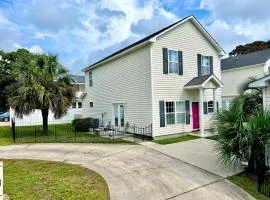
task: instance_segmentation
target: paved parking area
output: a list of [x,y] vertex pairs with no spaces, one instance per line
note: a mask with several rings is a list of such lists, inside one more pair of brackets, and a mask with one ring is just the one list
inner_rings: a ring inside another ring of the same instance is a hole
[[6,122],[0,121],[0,126],[9,126],[10,124],[10,122]]
[[195,139],[195,140],[165,145],[156,145],[153,143],[146,143],[148,146],[160,152],[173,157],[190,164],[222,177],[226,178],[233,175],[237,174],[243,171],[243,169],[240,165],[234,166],[228,166],[222,163],[218,158],[218,154],[215,148],[216,141],[212,140],[206,139]]
[[96,171],[104,177],[108,184],[112,200],[154,200],[177,199],[214,199],[226,199],[230,200],[235,199],[243,200],[252,199],[248,194],[232,184],[226,181],[223,177],[182,161],[156,149],[154,149],[149,146],[138,145],[96,144],[33,144],[29,145],[16,145],[0,147],[0,158],[15,159],[37,159],[57,161],[78,164]]

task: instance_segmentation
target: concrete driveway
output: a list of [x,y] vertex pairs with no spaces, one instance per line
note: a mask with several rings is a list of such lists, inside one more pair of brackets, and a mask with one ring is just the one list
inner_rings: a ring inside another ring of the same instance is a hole
[[19,159],[35,159],[50,160],[78,164],[96,171],[104,177],[108,184],[112,200],[142,200],[189,199],[216,199],[237,199],[242,200],[253,199],[248,194],[232,184],[228,182],[222,177],[190,164],[147,146],[139,145],[118,145],[114,144],[110,145],[86,144],[34,144],[32,145],[17,145],[0,147],[0,158]]
[[226,178],[233,175],[237,174],[243,171],[243,169],[240,165],[232,166],[231,167],[221,163],[218,158],[218,154],[215,148],[215,144],[217,143],[213,140],[207,139],[197,139],[184,142],[177,143],[165,145],[156,145],[153,143],[144,143],[148,146],[160,152],[173,157],[190,164],[222,177]]

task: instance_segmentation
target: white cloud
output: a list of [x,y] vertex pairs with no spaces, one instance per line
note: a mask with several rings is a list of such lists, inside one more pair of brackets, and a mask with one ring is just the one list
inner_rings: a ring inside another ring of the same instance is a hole
[[19,49],[23,48],[28,50],[30,52],[36,54],[43,54],[44,52],[44,50],[38,45],[34,45],[28,48],[20,45],[20,44],[15,43],[14,45],[13,43],[13,45],[15,49]]
[[210,32],[215,36],[224,48],[228,51],[232,50],[235,46],[256,40],[269,40],[270,38],[269,31],[270,33],[270,14],[269,16],[270,1],[266,0],[259,0],[255,1],[251,0],[243,0],[239,1],[229,0],[201,0],[200,5],[200,9],[205,9],[211,12],[211,16],[209,20],[212,23],[205,23]]

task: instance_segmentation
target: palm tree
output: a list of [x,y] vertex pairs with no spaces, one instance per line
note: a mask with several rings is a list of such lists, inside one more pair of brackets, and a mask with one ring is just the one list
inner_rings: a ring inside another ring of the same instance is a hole
[[242,101],[243,103],[243,111],[246,118],[247,118],[252,115],[254,115],[257,111],[258,110],[262,109],[263,105],[262,96],[262,89],[260,88],[251,88],[250,89],[249,84],[255,81],[256,79],[255,77],[251,77],[242,83],[238,89],[240,95],[234,99],[237,101]]
[[247,131],[248,149],[249,155],[253,156],[255,163],[256,171],[258,175],[258,187],[259,189],[264,179],[266,169],[265,152],[266,147],[270,142],[270,111],[268,110],[258,110],[255,115],[250,118],[247,124]]
[[217,143],[216,147],[219,154],[220,161],[224,162],[224,163],[229,165],[233,164],[237,164],[237,160],[247,159],[247,156],[245,154],[246,142],[247,144],[246,137],[245,120],[244,114],[242,108],[243,102],[239,101],[240,102],[234,102],[232,106],[228,110],[224,110],[216,113],[214,122],[218,131],[219,135],[217,139]]
[[228,164],[235,164],[241,160],[248,160],[248,166],[247,170],[250,172],[255,172],[260,173],[264,172],[265,168],[265,146],[270,143],[270,112],[268,111],[258,110],[255,114],[246,119],[243,110],[243,101],[235,101],[231,107],[227,110],[222,111],[217,113],[215,117],[215,122],[219,135],[217,139],[216,147],[221,161]]
[[9,94],[9,98],[8,100],[10,105],[15,111],[15,115],[22,118],[24,114],[29,114],[36,109],[40,109],[42,114],[43,122],[43,134],[48,134],[48,119],[49,109],[53,112],[55,118],[60,118],[66,114],[71,105],[75,95],[75,90],[71,82],[71,79],[66,69],[59,64],[56,56],[38,55],[29,54],[27,58],[15,60],[11,74],[17,80],[8,88]]

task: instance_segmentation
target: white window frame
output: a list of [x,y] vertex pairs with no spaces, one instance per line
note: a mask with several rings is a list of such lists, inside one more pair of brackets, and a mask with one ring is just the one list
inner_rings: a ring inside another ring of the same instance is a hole
[[[72,106],[71,106],[73,109],[77,108],[77,102],[75,101],[73,102],[72,102]],[[75,106],[73,106],[74,105],[75,103]]]
[[[210,75],[211,73],[210,58],[210,56],[207,56],[201,55],[201,76]],[[209,60],[209,65],[204,65],[203,62],[204,64],[203,59],[206,58]],[[207,67],[209,69],[209,73],[205,74],[202,72],[207,71],[203,69]]]
[[89,73],[89,86],[92,87],[93,85],[93,75],[91,70]]
[[[211,99],[211,101],[208,101],[207,104],[207,109],[208,113],[213,113],[214,111],[214,103]],[[212,102],[212,106],[209,106],[209,102]],[[211,111],[209,111],[209,109],[210,107]]]
[[[179,53],[177,49],[169,49],[168,47],[167,51],[167,55],[168,67],[167,65],[168,69],[168,74],[174,75],[173,74],[179,75],[179,57],[178,53]],[[170,72],[170,66],[169,68],[170,64],[171,63],[177,63],[178,69],[178,73],[172,72]],[[177,53],[177,62],[175,61],[170,61],[169,51],[173,51]]]
[[[186,115],[186,108],[185,101],[166,101],[164,102],[165,106],[164,105],[165,112],[164,110],[165,116],[165,126],[170,126],[182,124],[186,124],[186,117],[184,118],[185,120],[183,123],[177,123],[177,114],[182,114]],[[173,102],[174,104],[174,112],[171,112],[167,113],[167,108],[166,103],[168,102]],[[176,103],[178,102],[182,102],[184,105],[184,111],[182,112],[176,111]],[[174,124],[167,124],[167,114],[171,114],[174,113]]]

